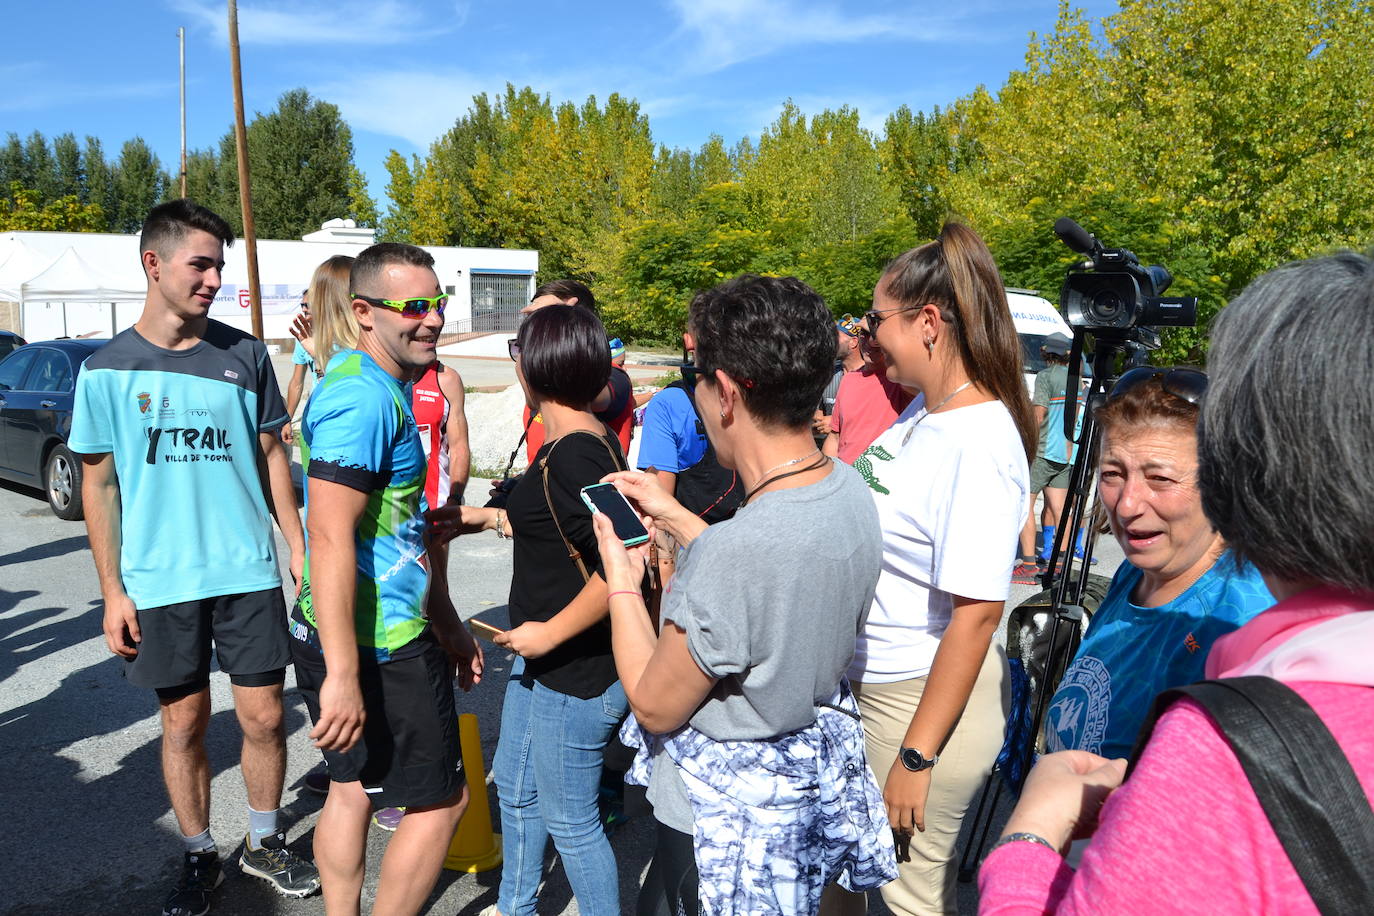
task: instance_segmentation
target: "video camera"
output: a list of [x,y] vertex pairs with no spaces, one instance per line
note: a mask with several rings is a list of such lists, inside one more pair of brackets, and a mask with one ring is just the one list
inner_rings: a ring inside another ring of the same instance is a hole
[[1076,329],[1081,328],[1098,336],[1153,337],[1153,331],[1143,335],[1137,330],[1161,326],[1188,327],[1196,324],[1198,299],[1194,297],[1165,297],[1161,295],[1172,282],[1172,275],[1161,265],[1142,267],[1137,257],[1128,249],[1108,249],[1073,220],[1065,217],[1055,221],[1054,230],[1061,240],[1073,250],[1088,255],[1090,261],[1070,268],[1061,291],[1060,302],[1068,323]]

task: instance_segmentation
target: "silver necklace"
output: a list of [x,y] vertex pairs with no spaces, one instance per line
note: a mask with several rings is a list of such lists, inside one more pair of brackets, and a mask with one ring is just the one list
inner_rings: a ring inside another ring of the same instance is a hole
[[959,386],[938,404],[933,408],[928,408],[907,430],[902,441],[903,447],[907,444],[916,426],[928,416],[937,411],[948,403],[957,395],[964,390],[972,385],[974,381],[970,380]]
[[817,448],[804,455],[782,463],[765,471],[760,475],[760,479],[766,479],[772,472],[801,463],[814,455],[819,454],[821,449]]

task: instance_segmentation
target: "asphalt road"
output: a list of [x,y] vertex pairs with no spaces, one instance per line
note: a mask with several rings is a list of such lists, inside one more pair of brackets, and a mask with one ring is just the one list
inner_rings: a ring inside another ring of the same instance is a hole
[[[83,524],[56,520],[38,492],[0,484],[0,753],[5,761],[7,824],[0,836],[0,912],[21,914],[156,913],[180,866],[179,832],[162,787],[158,758],[160,731],[154,695],[126,684],[101,635],[102,604]],[[246,799],[237,760],[240,737],[226,675],[212,674],[213,712],[207,740],[213,773],[212,831],[223,855],[234,864],[246,826]],[[477,614],[503,627],[510,572],[509,544],[487,534],[455,540],[449,565],[454,594],[464,618]],[[307,855],[322,799],[302,789],[301,778],[321,760],[307,737],[308,718],[289,672],[285,697],[289,754],[283,812],[291,846]],[[320,897],[291,901],[277,896],[264,883],[244,877],[233,864],[213,904],[215,914],[324,913]],[[490,767],[509,655],[489,646],[486,678],[470,693],[459,696],[459,710],[478,714],[485,760]],[[427,912],[471,916],[494,902],[499,870],[477,875],[444,872]],[[611,838],[619,861],[624,910],[629,912],[651,849],[651,825],[641,817],[622,826]],[[541,896],[540,913],[577,913],[561,867],[553,867]],[[365,903],[373,890],[388,834],[371,830]],[[1110,575],[1121,556],[1108,538],[1100,570]],[[961,890],[961,912],[973,913],[977,905],[971,884]],[[1014,586],[1010,607],[1036,590]],[[873,902],[870,913],[887,912],[880,902]]]

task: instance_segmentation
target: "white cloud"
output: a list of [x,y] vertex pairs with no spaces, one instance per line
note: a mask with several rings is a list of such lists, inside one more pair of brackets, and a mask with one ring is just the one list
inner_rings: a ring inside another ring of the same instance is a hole
[[670,0],[680,22],[680,31],[697,37],[699,43],[693,68],[700,72],[713,72],[752,58],[768,55],[789,47],[819,44],[845,43],[886,38],[927,41],[969,37],[952,23],[930,14],[884,15],[846,13],[832,4],[800,2],[796,0]]
[[482,79],[461,71],[425,69],[410,71],[369,72],[364,79],[342,81],[311,86],[313,93],[334,103],[353,128],[401,138],[423,151],[469,109],[474,95],[503,90],[503,83]]
[[[444,16],[425,9],[412,0],[337,0],[330,2],[315,0],[297,0],[290,2],[239,4],[239,41],[245,45],[393,45],[418,42],[456,29],[465,22],[469,6],[465,0],[449,4],[450,13]],[[214,32],[220,41],[227,40],[227,14],[223,3],[212,0],[168,0],[168,6]]]

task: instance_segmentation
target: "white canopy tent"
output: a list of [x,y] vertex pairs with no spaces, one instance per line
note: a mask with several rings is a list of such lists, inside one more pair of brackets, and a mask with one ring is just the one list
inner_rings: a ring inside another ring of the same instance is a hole
[[25,336],[32,340],[88,335],[100,337],[112,336],[135,320],[144,300],[146,286],[141,277],[112,276],[95,268],[79,255],[74,248],[68,247],[53,263],[40,273],[21,284],[19,299]]
[[35,249],[16,239],[8,246],[8,252],[0,248],[0,301],[18,302],[20,298],[20,288],[24,281],[34,277],[51,265],[55,259],[53,255]]

